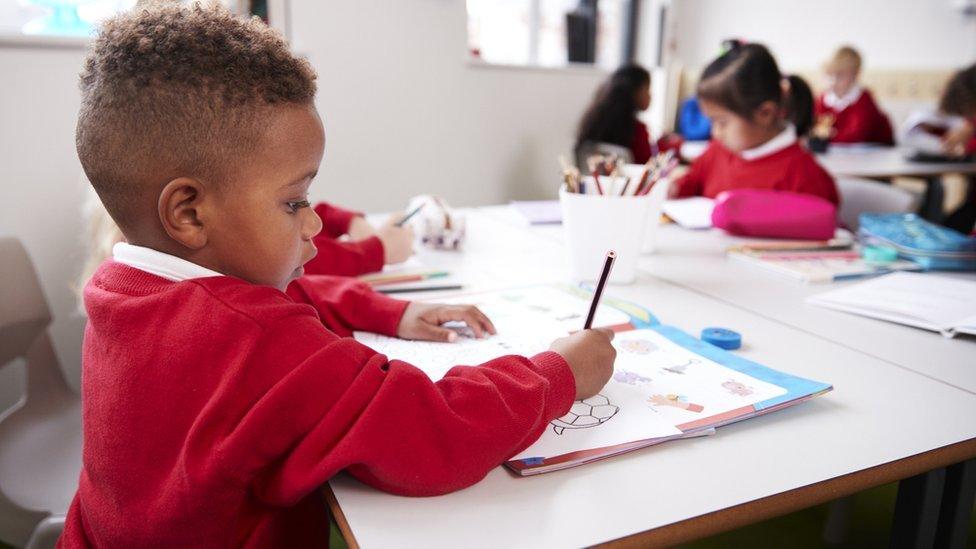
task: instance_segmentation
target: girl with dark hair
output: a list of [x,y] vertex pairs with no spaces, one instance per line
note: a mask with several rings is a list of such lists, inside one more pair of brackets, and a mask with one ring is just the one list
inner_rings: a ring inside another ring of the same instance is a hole
[[976,63],[955,73],[946,85],[940,101],[939,110],[946,114],[962,117],[965,121],[948,132],[943,140],[946,153],[955,156],[961,156],[976,150],[976,129],[976,74]]
[[808,85],[799,77],[782,75],[772,55],[763,45],[730,42],[730,49],[705,69],[697,87],[697,95],[703,112],[711,119],[713,140],[707,149],[692,165],[687,175],[679,181],[671,192],[678,196],[702,195],[714,198],[721,191],[744,188],[772,189],[817,195],[837,204],[839,200],[834,180],[798,141],[812,126],[813,96]]
[[637,113],[647,109],[650,104],[650,74],[646,69],[634,64],[628,64],[617,69],[606,82],[602,84],[580,122],[575,147],[578,157],[582,148],[588,144],[607,143],[630,149],[632,156],[632,160],[637,163],[645,163],[651,156],[650,138],[646,126],[637,119]]

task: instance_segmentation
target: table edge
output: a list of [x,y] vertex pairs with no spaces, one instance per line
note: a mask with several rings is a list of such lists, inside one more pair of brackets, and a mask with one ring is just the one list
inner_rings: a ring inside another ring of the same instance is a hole
[[[721,533],[824,503],[862,491],[970,459],[976,458],[976,437],[896,460],[769,496],[595,545],[605,549],[621,549],[674,546]],[[321,489],[331,514],[350,549],[359,549],[359,545],[330,485],[326,482]]]

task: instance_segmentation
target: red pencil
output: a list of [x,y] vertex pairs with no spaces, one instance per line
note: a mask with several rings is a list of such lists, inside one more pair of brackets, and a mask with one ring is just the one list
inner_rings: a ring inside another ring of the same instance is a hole
[[599,170],[594,170],[593,172],[593,176],[595,183],[597,189],[599,194],[602,195],[604,194],[602,186],[599,180]]

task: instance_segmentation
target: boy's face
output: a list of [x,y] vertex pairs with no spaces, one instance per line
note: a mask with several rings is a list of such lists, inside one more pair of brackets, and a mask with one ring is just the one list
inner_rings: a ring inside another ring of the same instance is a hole
[[834,92],[837,96],[842,96],[849,92],[855,85],[857,78],[857,72],[850,68],[836,68],[838,69],[827,70],[826,75],[827,83],[830,90]]
[[208,254],[222,273],[240,278],[255,284],[272,286],[283,290],[291,281],[302,275],[304,264],[315,256],[316,252],[312,239],[323,227],[317,214],[307,205],[308,189],[318,170],[324,152],[324,133],[322,123],[314,106],[287,105],[272,108],[263,135],[253,153],[243,159],[233,179],[222,185],[214,197],[213,207],[206,223]]
[[757,147],[765,142],[779,130],[776,126],[778,119],[778,107],[771,101],[762,104],[753,115],[752,119],[747,119],[728,109],[716,103],[706,100],[700,99],[700,106],[703,113],[710,119],[712,137],[717,140],[728,149],[736,153]]

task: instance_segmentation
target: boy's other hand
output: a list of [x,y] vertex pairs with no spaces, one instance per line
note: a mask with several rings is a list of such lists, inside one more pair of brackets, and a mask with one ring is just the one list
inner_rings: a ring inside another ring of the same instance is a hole
[[414,232],[411,226],[407,225],[397,228],[396,223],[400,221],[403,217],[402,215],[394,215],[377,231],[377,235],[382,242],[384,247],[385,263],[390,264],[400,263],[405,261],[412,255],[413,251]]
[[364,240],[376,235],[377,233],[376,229],[364,218],[360,216],[353,217],[348,229],[348,236],[354,241]]
[[597,328],[599,329],[584,330],[556,340],[551,345],[550,350],[560,354],[570,366],[576,382],[576,400],[587,398],[596,394],[603,388],[613,374],[613,367],[616,355],[616,351],[611,342],[614,336],[613,332],[609,329]]
[[448,322],[464,322],[477,339],[496,334],[496,329],[488,317],[475,306],[467,305],[451,305],[411,302],[407,307],[398,326],[397,336],[403,339],[445,342],[454,342],[460,337],[457,331],[441,325]]

